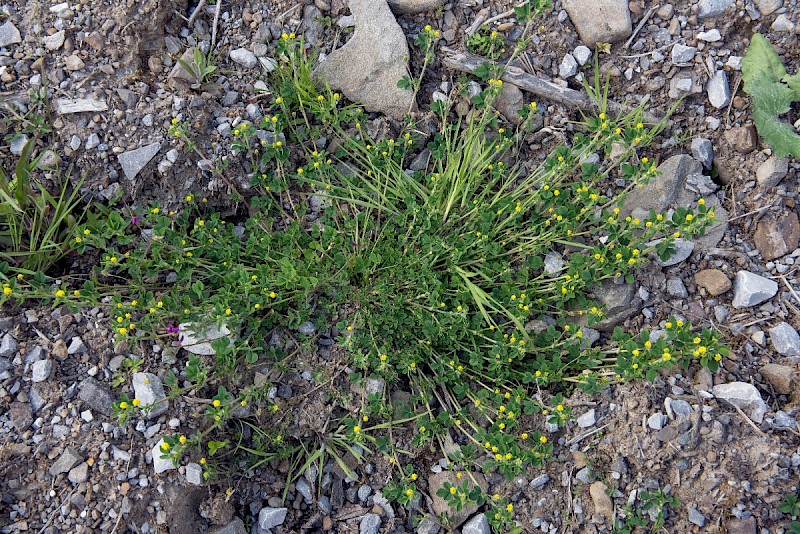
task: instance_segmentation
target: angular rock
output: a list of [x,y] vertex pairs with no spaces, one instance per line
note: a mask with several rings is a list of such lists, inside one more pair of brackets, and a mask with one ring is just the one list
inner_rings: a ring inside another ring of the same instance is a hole
[[32,374],[31,378],[32,382],[37,383],[42,382],[48,379],[52,371],[53,365],[53,361],[48,359],[46,360],[40,360],[33,363],[32,368]]
[[590,409],[585,413],[578,417],[577,416],[576,422],[579,428],[588,428],[596,424],[596,420],[595,409]]
[[21,433],[27,430],[33,422],[33,411],[31,406],[26,403],[17,402],[13,402],[9,408],[9,413],[11,417],[11,422],[16,430]]
[[716,196],[709,196],[704,198],[706,202],[706,206],[709,210],[713,210],[715,216],[712,224],[706,231],[704,235],[695,237],[694,240],[700,250],[707,251],[712,248],[716,247],[725,235],[729,224],[728,213],[726,209],[722,206],[719,200]]
[[710,170],[712,168],[713,160],[713,148],[711,140],[704,138],[696,138],[692,140],[691,148],[693,157],[701,163],[706,170]]
[[65,30],[61,30],[51,35],[48,36],[43,39],[45,46],[48,50],[53,51],[60,49],[63,45],[65,41]]
[[755,0],[756,6],[761,15],[766,16],[771,14],[777,10],[782,7],[783,1],[781,0]]
[[774,388],[777,393],[785,395],[789,395],[792,391],[794,372],[794,368],[789,366],[774,364],[770,363],[761,367],[760,372],[764,379]]
[[676,298],[684,298],[688,297],[688,292],[685,286],[680,278],[671,278],[667,280],[666,286],[667,292],[671,297]]
[[737,273],[734,284],[734,296],[732,304],[735,308],[742,308],[755,306],[775,296],[778,290],[778,284],[774,281],[744,270]]
[[154,446],[151,451],[152,455],[152,460],[155,474],[160,474],[169,470],[177,469],[171,458],[163,458],[161,457],[164,452],[162,448],[164,441],[162,437]]
[[17,340],[10,334],[6,332],[0,341],[0,358],[10,358],[16,354],[18,346]]
[[647,422],[647,426],[653,430],[661,430],[666,422],[667,418],[662,412],[658,412],[653,414],[648,418]]
[[671,157],[658,167],[659,175],[651,179],[649,183],[640,188],[635,188],[628,194],[624,205],[621,209],[623,216],[629,215],[635,210],[644,214],[653,209],[656,213],[662,212],[679,199],[679,195],[684,191],[684,185],[688,176],[695,174],[702,173],[702,164],[688,155],[683,154]]
[[708,31],[700,32],[697,35],[698,40],[709,42],[716,42],[721,40],[722,36],[718,30],[714,28],[714,29]]
[[68,56],[65,60],[65,66],[67,70],[72,71],[78,71],[82,70],[86,67],[85,62],[76,54]]
[[780,158],[775,156],[771,156],[763,163],[759,167],[756,172],[757,181],[761,187],[768,188],[777,186],[788,173],[788,158],[784,157]]
[[[432,505],[434,513],[438,515],[447,512],[452,520],[451,526],[455,528],[462,524],[469,516],[476,513],[478,507],[473,504],[469,504],[457,512],[452,509],[444,499],[436,494],[444,485],[445,482],[458,486],[465,480],[469,481],[469,487],[473,489],[474,483],[468,473],[463,473],[463,479],[457,479],[456,472],[450,471],[443,471],[443,472],[431,474],[428,478],[429,491],[432,498]],[[484,492],[488,490],[488,485],[483,476],[477,475],[475,479]]]
[[540,475],[533,479],[529,484],[533,489],[538,490],[542,489],[550,480],[549,474],[544,474]]
[[724,135],[728,143],[738,152],[742,154],[747,154],[751,152],[756,148],[758,140],[756,128],[752,124],[744,126],[732,128],[726,131]]
[[764,414],[767,412],[768,408],[757,389],[753,385],[743,382],[733,382],[726,384],[721,384],[713,387],[712,392],[715,397],[741,409],[750,416],[753,421],[759,424],[763,421]]
[[199,486],[203,483],[203,470],[201,465],[193,462],[191,462],[186,465],[185,475],[188,483]]
[[465,523],[461,530],[461,534],[491,534],[491,529],[487,517],[483,512],[473,517]]
[[78,387],[79,391],[78,395],[79,399],[89,405],[92,409],[105,415],[111,415],[114,402],[114,398],[109,389],[102,385],[93,378],[90,377],[83,380]]
[[426,11],[434,10],[442,6],[447,0],[389,0],[388,4],[392,11],[397,14],[414,14]]
[[260,510],[258,518],[258,527],[264,530],[269,530],[283,524],[287,515],[288,509],[286,508],[281,508],[265,507]]
[[761,220],[753,237],[755,245],[761,254],[763,259],[769,261],[785,256],[795,250],[800,244],[800,224],[796,212],[790,211],[776,219],[766,218]]
[[796,330],[791,325],[786,322],[781,322],[780,324],[768,330],[770,336],[770,340],[773,347],[779,354],[791,358],[800,358],[800,336]]
[[510,84],[504,84],[498,96],[493,103],[494,108],[500,112],[507,121],[514,123],[518,123],[522,120],[518,113],[524,104],[524,96],[522,92],[516,85]]
[[140,400],[142,410],[147,414],[147,418],[151,419],[165,412],[168,408],[168,404],[161,379],[156,375],[149,373],[144,373],[140,372],[133,375],[132,383],[134,390],[135,398]]
[[602,481],[597,481],[592,483],[589,490],[594,506],[595,513],[603,516],[610,519],[613,515],[613,503],[607,492],[608,488]]
[[[635,284],[614,284],[613,281],[608,280],[591,289],[592,297],[603,306],[605,318],[591,326],[601,332],[610,332],[616,326],[637,313],[641,309],[643,302],[637,295],[637,290]],[[580,326],[587,326],[586,313],[577,318],[576,323]]]
[[396,21],[385,0],[351,0],[348,7],[355,18],[356,26],[352,37],[345,45],[334,51],[317,66],[315,74],[343,92],[351,100],[362,103],[367,110],[383,112],[397,119],[402,119],[415,105],[413,91],[397,87],[397,82],[408,74],[408,62],[409,52],[405,34]]
[[[208,530],[208,534],[247,534],[248,532],[245,527],[244,523],[241,519],[237,517],[232,520],[227,524],[223,526],[219,527],[212,528]],[[255,529],[252,531],[255,532]]]
[[707,269],[697,272],[694,276],[694,280],[696,284],[706,289],[710,296],[718,296],[726,292],[731,289],[732,283],[728,277],[721,271],[717,269]]
[[562,257],[560,253],[554,252],[549,252],[544,259],[544,273],[548,275],[556,275],[562,270],[564,266],[564,262]]
[[108,106],[105,100],[90,99],[73,99],[62,98],[54,100],[53,107],[57,114],[63,115],[68,114],[86,112],[100,112],[108,110]]
[[56,462],[50,467],[49,471],[50,475],[55,476],[60,474],[69,472],[77,463],[82,461],[83,459],[79,452],[75,448],[67,447],[62,453]]
[[672,47],[671,56],[672,63],[676,65],[681,65],[690,63],[694,58],[697,52],[697,48],[692,46],[688,46],[680,44],[677,44]]
[[229,57],[236,63],[246,68],[251,69],[255,67],[258,63],[257,56],[245,48],[238,48],[230,50]]
[[562,4],[566,10],[579,35],[582,42],[590,48],[600,42],[609,43],[615,43],[623,40],[630,36],[632,32],[631,20],[628,2],[624,0],[565,0]]
[[727,534],[757,534],[757,523],[755,517],[753,516],[746,519],[742,519],[732,518],[727,525]]
[[694,524],[700,527],[704,526],[706,520],[705,516],[701,513],[694,507],[694,506],[690,507],[688,512],[688,516],[690,523]]
[[4,24],[0,25],[0,47],[7,47],[12,44],[16,44],[21,42],[21,34],[14,24],[8,19]]
[[85,462],[83,462],[78,465],[72,468],[69,472],[67,476],[68,479],[72,484],[77,485],[84,482],[88,479],[88,464]]
[[575,58],[570,54],[565,54],[559,67],[559,77],[566,80],[566,79],[570,78],[576,74],[578,70],[578,64]]
[[360,522],[359,527],[359,534],[378,534],[381,524],[381,518],[379,515],[372,513],[368,513],[363,516]]
[[719,70],[712,76],[707,85],[708,98],[711,105],[717,109],[721,109],[728,105],[731,96],[730,89],[726,73],[722,70]]
[[211,346],[211,342],[226,336],[231,338],[231,332],[227,325],[223,324],[218,328],[214,323],[199,332],[194,332],[192,323],[181,323],[179,326],[179,334],[181,341],[181,346],[188,351],[194,354],[201,355],[214,355],[215,351]]
[[701,18],[715,17],[721,14],[734,4],[733,0],[700,0],[698,5],[699,9],[698,13],[698,17]]
[[772,30],[776,32],[792,32],[796,29],[796,24],[789,19],[784,13],[778,15],[771,25]]
[[[675,252],[665,260],[662,260],[654,251],[653,255],[657,264],[663,267],[667,267],[675,265],[684,261],[689,258],[695,248],[695,244],[693,241],[689,241],[682,239],[676,239],[673,245]],[[648,246],[655,245],[664,240],[660,239],[648,243]]]
[[143,147],[123,153],[118,155],[118,160],[122,168],[125,175],[128,180],[133,180],[155,156],[161,148],[161,143],[154,143]]
[[585,65],[592,56],[592,51],[588,47],[583,45],[579,45],[573,50],[572,55],[578,63],[581,66]]

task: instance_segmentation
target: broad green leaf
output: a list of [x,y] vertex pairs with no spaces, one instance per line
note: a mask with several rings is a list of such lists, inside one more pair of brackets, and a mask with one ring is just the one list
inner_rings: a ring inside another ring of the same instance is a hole
[[742,72],[745,85],[745,91],[750,93],[748,86],[753,83],[756,79],[763,75],[775,81],[779,81],[787,75],[783,64],[780,58],[773,48],[768,40],[760,34],[754,34],[742,63]]
[[790,155],[800,159],[800,137],[794,131],[793,127],[786,122],[782,121],[775,115],[767,113],[760,109],[756,108],[753,112],[753,118],[759,133],[767,143],[771,145],[776,156],[783,157]]

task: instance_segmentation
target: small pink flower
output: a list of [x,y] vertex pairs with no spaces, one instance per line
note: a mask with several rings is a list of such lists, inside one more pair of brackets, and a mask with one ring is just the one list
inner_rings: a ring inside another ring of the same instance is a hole
[[179,329],[177,326],[170,324],[167,328],[167,333],[171,335],[177,334],[179,333]]

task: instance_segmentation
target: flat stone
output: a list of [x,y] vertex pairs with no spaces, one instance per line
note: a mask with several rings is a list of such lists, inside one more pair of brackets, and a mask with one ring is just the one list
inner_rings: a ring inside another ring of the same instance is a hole
[[59,98],[54,101],[53,107],[57,114],[61,115],[68,114],[86,112],[100,112],[108,110],[108,106],[105,100],[94,99],[90,98],[84,99],[77,99]]
[[712,168],[713,160],[713,146],[711,140],[704,138],[693,138],[691,146],[692,156],[701,163],[706,170],[710,170]]
[[82,456],[80,454],[75,448],[67,447],[62,453],[56,462],[50,467],[49,471],[50,475],[55,476],[60,474],[69,472],[75,465],[83,460]]
[[69,56],[65,59],[65,66],[67,70],[72,71],[78,71],[83,70],[86,66],[84,62],[78,55],[74,54]]
[[647,423],[648,427],[654,430],[661,430],[666,422],[667,418],[663,413],[657,412],[648,417]]
[[777,186],[788,173],[788,166],[789,160],[785,157],[781,157],[771,156],[763,163],[759,167],[756,172],[756,178],[758,183],[761,187],[768,188]]
[[722,37],[719,31],[715,28],[709,31],[699,32],[697,35],[698,40],[709,42],[714,42],[721,41]]
[[193,462],[191,462],[186,465],[185,469],[185,473],[187,482],[193,485],[197,486],[202,485],[203,481],[203,470],[201,465]]
[[[605,318],[591,326],[601,332],[610,332],[616,326],[637,313],[641,309],[643,302],[637,295],[637,290],[635,284],[614,284],[613,281],[607,280],[591,289],[592,297],[604,307]],[[586,314],[582,314],[575,322],[580,326],[586,326]]]
[[164,442],[162,437],[154,446],[151,450],[152,456],[152,460],[155,474],[159,474],[176,468],[171,458],[162,458],[163,451],[161,447]]
[[704,526],[706,520],[705,516],[701,513],[693,506],[689,508],[688,515],[689,521],[694,524],[700,527]]
[[706,269],[696,272],[693,279],[697,285],[703,287],[712,296],[718,296],[726,292],[731,289],[732,283],[728,277],[721,271],[717,269]]
[[712,76],[707,85],[707,90],[709,101],[714,108],[719,109],[723,108],[728,105],[731,95],[730,89],[726,73],[722,70],[719,70]]
[[395,14],[414,14],[434,10],[445,4],[446,0],[389,0],[388,5]]
[[778,291],[778,284],[774,281],[744,270],[737,273],[734,284],[734,296],[732,304],[736,308],[743,308],[755,306],[775,296]]
[[700,0],[698,5],[699,9],[698,14],[698,18],[706,18],[718,16],[724,12],[734,4],[733,0]]
[[792,358],[800,358],[800,336],[796,330],[791,325],[786,322],[783,322],[768,330],[772,346],[780,355]]
[[215,323],[211,325],[199,332],[194,331],[195,326],[190,323],[181,323],[179,326],[179,334],[181,341],[181,346],[191,353],[199,355],[214,355],[215,351],[211,346],[211,342],[226,336],[232,341],[231,332],[227,325],[223,324],[218,328]]
[[791,21],[784,13],[778,15],[771,26],[772,30],[776,32],[785,32],[789,33],[794,31],[797,25]]
[[[467,505],[459,511],[453,510],[444,499],[436,494],[438,490],[444,487],[445,482],[458,486],[464,480],[468,480],[470,488],[474,488],[474,482],[468,474],[462,472],[464,478],[458,479],[455,471],[443,471],[443,472],[431,474],[428,478],[428,482],[429,492],[432,498],[432,505],[434,513],[437,515],[447,512],[452,520],[451,526],[454,528],[459,526],[470,516],[476,513],[478,508],[476,505],[472,504]],[[483,476],[475,476],[475,480],[485,493],[488,489],[488,485]]]
[[674,203],[679,200],[680,194],[686,195],[684,188],[687,177],[693,174],[702,173],[702,164],[688,155],[682,154],[671,157],[658,167],[659,175],[653,178],[641,188],[635,188],[629,193],[621,210],[623,216],[629,215],[635,210],[639,210],[644,213],[648,213],[651,209],[658,213],[663,212]]
[[590,48],[600,42],[609,43],[615,43],[623,40],[630,36],[632,31],[630,11],[627,0],[565,0],[562,5],[567,12],[583,43]]
[[258,518],[258,527],[264,530],[269,530],[283,524],[287,515],[288,509],[286,508],[275,508],[267,506],[261,509]]
[[573,50],[572,55],[578,63],[581,66],[585,65],[593,55],[591,49],[583,45],[579,45]]
[[578,71],[578,64],[575,58],[570,54],[565,54],[559,67],[559,77],[563,79],[567,79],[573,77]]
[[111,415],[114,402],[114,398],[109,389],[99,383],[96,379],[90,377],[83,380],[78,387],[79,391],[78,398],[90,406],[94,410],[108,416]]
[[88,465],[85,461],[70,470],[67,476],[68,480],[73,484],[76,485],[80,484],[84,482],[88,479]]
[[483,512],[473,517],[465,523],[461,530],[461,534],[491,534],[491,529],[487,517]]
[[766,16],[771,14],[782,7],[783,3],[783,0],[755,0],[756,6],[761,15]]
[[585,413],[578,417],[577,416],[576,422],[580,428],[587,428],[591,427],[595,425],[596,421],[595,409],[590,409]]
[[21,42],[21,34],[14,24],[9,20],[0,26],[0,47],[7,47],[12,44],[16,44]]
[[770,363],[761,367],[760,372],[764,379],[774,388],[777,393],[784,395],[788,395],[792,392],[792,388],[794,379],[794,367]]
[[667,292],[671,297],[676,298],[684,298],[688,297],[688,292],[681,279],[679,278],[671,278],[667,280],[666,287]]
[[43,40],[46,48],[51,51],[56,51],[62,47],[65,41],[65,30],[60,30],[52,35],[46,36]]
[[[241,519],[237,517],[232,520],[226,525],[209,529],[208,534],[247,534],[248,532],[245,527],[244,523]],[[255,529],[253,531],[255,534]]]
[[744,519],[733,518],[728,521],[727,526],[727,534],[757,534],[757,523],[755,517],[751,516],[751,517]]
[[6,332],[0,340],[0,358],[10,358],[16,354],[18,346],[17,340],[10,334]]
[[245,48],[237,48],[230,51],[229,56],[234,62],[249,69],[254,68],[258,64],[258,60],[255,54]]
[[438,534],[440,530],[439,525],[427,517],[422,519],[417,527],[416,534]]
[[524,104],[524,96],[522,92],[516,85],[510,84],[506,84],[502,86],[500,93],[493,103],[493,107],[503,115],[505,119],[512,123],[518,123],[522,120],[518,113]]
[[770,261],[780,258],[794,251],[800,244],[800,225],[797,214],[792,210],[776,218],[765,218],[760,221],[753,237],[754,243],[765,261]]
[[741,409],[751,417],[755,423],[760,424],[768,408],[757,389],[753,385],[743,382],[732,382],[727,384],[721,384],[713,387],[712,392],[715,397]]
[[751,152],[756,148],[758,140],[757,132],[753,124],[739,127],[735,127],[725,131],[724,136],[727,142],[738,152],[742,154],[747,154]]
[[597,481],[592,483],[589,489],[590,495],[592,499],[595,513],[603,516],[610,519],[613,515],[613,503],[610,497],[607,493],[608,488],[602,481]]
[[53,368],[53,364],[52,360],[46,359],[48,360],[40,360],[33,363],[32,368],[32,374],[31,378],[32,382],[37,383],[42,382],[48,379],[51,373]]
[[682,65],[690,63],[693,59],[697,52],[697,48],[692,46],[688,46],[680,44],[677,44],[672,47],[671,56],[672,63],[678,65]]
[[[676,239],[673,244],[675,252],[665,260],[662,260],[654,250],[653,256],[657,264],[662,267],[668,267],[679,264],[689,258],[694,250],[696,244],[692,241],[688,241],[683,239]],[[647,243],[647,247],[656,245],[664,239],[659,239]]]
[[132,383],[134,390],[135,398],[141,401],[141,407],[148,419],[152,419],[168,410],[168,404],[161,379],[156,375],[149,373],[144,373],[140,372],[133,375]]
[[367,111],[379,111],[400,120],[416,107],[412,90],[398,88],[397,82],[408,74],[408,64],[409,52],[406,38],[385,0],[350,0],[349,7],[356,23],[353,35],[345,45],[329,54],[315,69],[315,75],[320,77],[334,87],[340,89],[350,100],[362,103]]
[[539,490],[543,488],[550,480],[549,474],[544,473],[544,474],[538,476],[532,480],[529,485],[535,490]]
[[161,147],[161,143],[154,143],[134,150],[128,151],[118,155],[118,160],[127,179],[132,181],[155,156],[159,151]]
[[33,416],[33,409],[29,404],[20,402],[13,402],[9,408],[9,413],[11,417],[11,422],[16,430],[21,433],[26,431],[34,421]]
[[378,534],[381,524],[381,518],[379,515],[372,513],[368,513],[363,516],[359,524],[359,534]]
[[557,276],[564,267],[564,262],[562,256],[557,252],[549,252],[544,259],[544,270],[545,274],[552,276]]

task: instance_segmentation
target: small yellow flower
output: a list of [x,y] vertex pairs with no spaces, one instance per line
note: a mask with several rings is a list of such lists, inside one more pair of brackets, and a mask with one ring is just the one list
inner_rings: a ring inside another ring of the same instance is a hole
[[9,287],[4,287],[3,290],[4,295],[9,295],[12,293],[12,289]]
[[458,492],[457,491],[456,487],[452,486],[451,486],[449,490],[450,494],[454,495]]
[[405,493],[410,498],[414,496],[414,492],[413,489],[409,489],[411,488],[407,489]]
[[128,407],[128,403],[124,401],[123,401],[119,403],[119,408],[123,410],[127,409]]
[[88,236],[89,234],[90,236],[91,232],[88,228],[86,229],[84,229],[83,234]]
[[548,438],[545,436],[540,436],[539,440],[542,444],[546,444],[548,442]]
[[171,448],[170,447],[169,443],[165,442],[163,442],[161,446],[162,451],[167,451]]
[[65,296],[65,291],[59,289],[59,290],[56,291],[55,295],[57,298],[61,298]]
[[698,204],[701,206],[705,205],[706,202],[705,199],[702,198],[698,200]]
[[418,475],[416,473],[412,473],[411,476],[412,481],[416,481],[418,479]]
[[203,457],[202,459],[201,457],[199,461],[200,465],[205,465],[206,463],[206,458]]
[[192,202],[193,198],[193,196],[192,195],[188,195],[185,197],[185,201],[188,202]]
[[231,315],[232,314],[232,310],[229,308],[228,307],[225,311],[226,316],[227,315]]
[[685,219],[687,222],[691,222],[693,219],[693,215],[691,214],[687,214],[685,218]]
[[156,207],[157,208],[152,208],[151,211],[152,214],[156,214],[160,213],[160,209]]
[[221,405],[221,401],[217,399],[215,399],[214,401],[213,399],[212,405],[215,407],[220,407]]
[[269,295],[269,297],[273,299],[277,296],[275,292],[270,292]]
[[509,512],[513,512],[514,506],[513,508],[513,504],[509,503],[506,507],[506,510]]
[[358,425],[357,425],[353,427],[353,430],[354,434],[357,434],[361,432],[361,427]]
[[278,97],[275,99],[275,103],[277,104],[281,104],[283,101],[282,97]]
[[141,400],[137,398],[134,398],[132,402],[133,406],[136,407],[140,406],[141,402]]
[[187,438],[185,436],[181,435],[179,438],[179,442],[182,444],[185,444],[187,442]]

